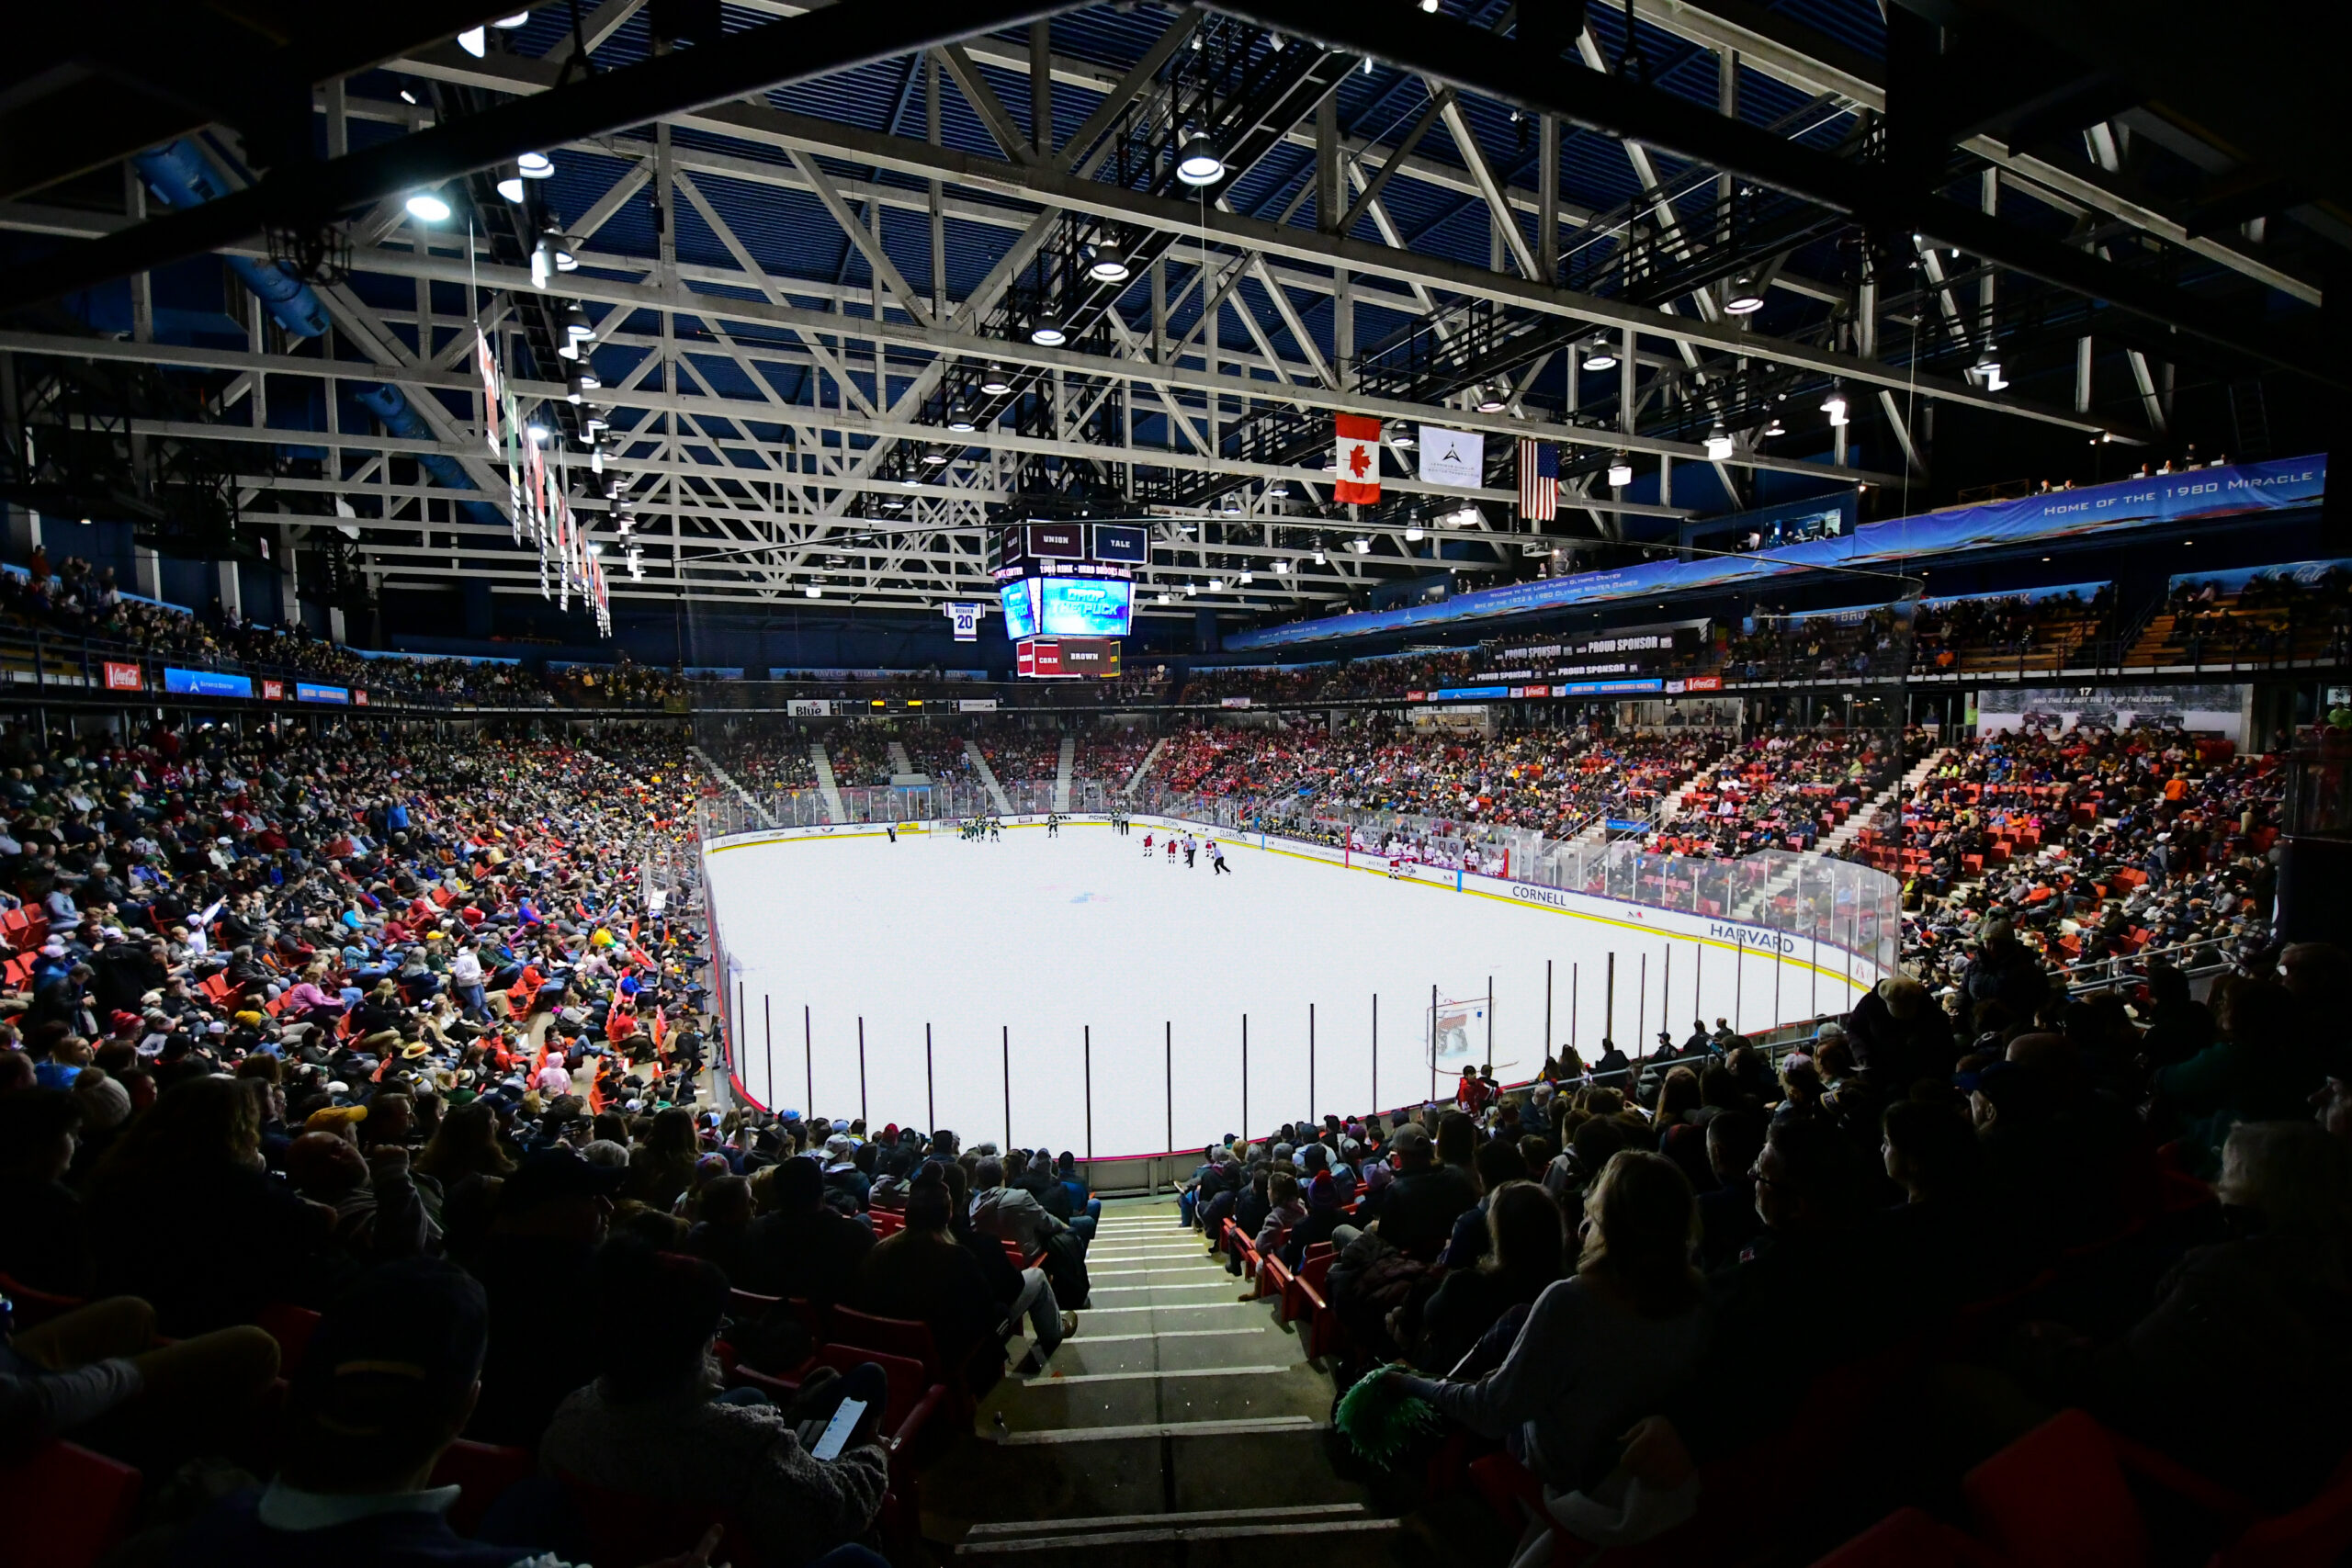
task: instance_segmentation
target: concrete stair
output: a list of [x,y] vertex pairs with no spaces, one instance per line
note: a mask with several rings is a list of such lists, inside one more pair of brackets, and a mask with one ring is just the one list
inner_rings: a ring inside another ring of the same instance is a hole
[[759,801],[701,748],[697,746],[690,748],[691,755],[727,790],[740,798],[765,827],[774,828],[777,825],[774,818]]
[[1864,828],[1876,826],[1892,809],[1899,813],[1901,804],[1938,767],[1951,755],[1951,748],[1938,749],[1907,772],[1896,783],[1871,798],[1822,840],[1822,852],[1834,854],[1854,840]]
[[1307,1361],[1294,1326],[1277,1324],[1271,1301],[1248,1300],[1252,1285],[1206,1255],[1200,1234],[1180,1227],[1172,1200],[1107,1202],[1089,1258],[1091,1302],[1042,1374],[1005,1379],[981,1404],[974,1440],[948,1455],[922,1480],[923,1533],[962,1561],[1079,1568],[1176,1568],[1206,1563],[1295,1568],[1301,1552],[1346,1551],[1367,1562],[1387,1562],[1404,1526],[1332,1464],[1328,1423],[1334,1391],[1325,1372]]
[[1077,739],[1074,734],[1065,733],[1060,740],[1057,766],[1057,773],[1052,795],[1052,810],[1057,813],[1069,812]]
[[888,744],[888,755],[892,773],[896,776],[911,775],[917,772],[902,742],[897,739],[890,739]]
[[992,801],[996,811],[1001,816],[1013,816],[1012,806],[978,742],[968,739],[964,743],[966,757]]
[[838,824],[848,821],[845,807],[840,795],[837,780],[822,741],[810,741],[809,759],[819,784],[820,795],[830,822]]
[[1123,797],[1132,798],[1154,768],[1168,744],[1167,737],[1163,736],[1157,739],[1119,791]]

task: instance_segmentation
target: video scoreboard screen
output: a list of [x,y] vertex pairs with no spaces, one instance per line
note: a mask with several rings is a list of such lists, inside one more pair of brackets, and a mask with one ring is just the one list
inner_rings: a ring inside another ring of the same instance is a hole
[[1113,639],[1132,635],[1135,568],[1149,561],[1150,534],[1145,524],[1032,521],[1007,526],[998,535],[996,577],[1008,639],[1017,644],[1039,637],[1076,639]]

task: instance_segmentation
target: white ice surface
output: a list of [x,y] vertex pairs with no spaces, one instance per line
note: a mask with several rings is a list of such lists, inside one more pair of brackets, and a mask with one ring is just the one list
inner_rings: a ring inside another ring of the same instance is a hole
[[[819,1114],[953,1128],[965,1137],[1080,1152],[1103,1156],[1200,1147],[1227,1133],[1261,1134],[1288,1120],[1414,1104],[1430,1092],[1429,1000],[1495,998],[1491,1019],[1474,999],[1470,1061],[1490,1061],[1504,1082],[1533,1077],[1544,1062],[1548,959],[1552,1040],[1595,1057],[1605,1033],[1631,1051],[1663,1025],[1682,1038],[1696,1015],[1751,1030],[1849,1005],[1843,979],[1760,953],[1639,934],[1537,906],[1502,902],[1227,841],[1231,874],[1215,875],[1204,852],[1191,869],[1143,852],[1143,826],[1127,838],[1083,822],[1049,840],[1043,826],[1008,828],[998,844],[860,835],[740,844],[709,856],[710,885],[733,984],[743,986],[737,1031],[741,1077],[757,1100]],[[1611,950],[1617,955],[1613,1026],[1607,1012]],[[1438,1075],[1444,1096],[1463,1059],[1453,1057]],[[1314,1009],[1313,1090],[1309,1092],[1309,1005]]]

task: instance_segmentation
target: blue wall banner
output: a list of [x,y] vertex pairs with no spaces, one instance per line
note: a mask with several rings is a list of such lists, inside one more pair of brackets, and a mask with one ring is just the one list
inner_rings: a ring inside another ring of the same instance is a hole
[[166,694],[249,698],[254,695],[253,682],[248,677],[214,671],[198,671],[166,667],[164,673]]
[[344,687],[307,682],[297,682],[296,696],[299,701],[347,705],[350,702],[350,693]]
[[2290,583],[2307,588],[2317,587],[2329,573],[2352,574],[2352,559],[2330,558],[2211,572],[2196,572],[2174,575],[2166,585],[2173,591],[2212,584],[2217,592],[2236,594],[2258,581],[2267,585]]
[[1225,636],[1224,647],[1238,651],[1465,623],[1593,604],[1599,601],[1724,587],[1843,568],[1891,573],[1913,558],[2086,536],[2135,525],[2314,505],[2322,502],[2326,479],[2326,456],[2316,456],[2202,469],[2043,494],[1863,525],[1850,537],[1817,539],[1782,547],[1768,556],[1732,556],[1689,561],[1672,560],[1519,583],[1463,594],[1437,604],[1322,618]]

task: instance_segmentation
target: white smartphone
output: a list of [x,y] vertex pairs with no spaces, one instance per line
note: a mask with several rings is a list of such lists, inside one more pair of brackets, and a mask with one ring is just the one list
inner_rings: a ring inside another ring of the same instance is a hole
[[866,1409],[866,1402],[854,1399],[843,1399],[836,1408],[825,1428],[819,1438],[812,1450],[813,1457],[821,1461],[830,1461],[837,1458]]

